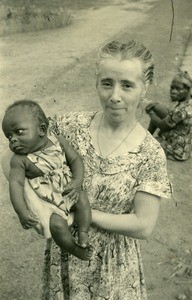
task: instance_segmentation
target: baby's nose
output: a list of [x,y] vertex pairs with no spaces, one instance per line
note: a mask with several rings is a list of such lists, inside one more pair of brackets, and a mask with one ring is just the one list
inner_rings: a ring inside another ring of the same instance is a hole
[[14,135],[10,137],[9,140],[11,144],[12,144],[18,140],[16,135]]

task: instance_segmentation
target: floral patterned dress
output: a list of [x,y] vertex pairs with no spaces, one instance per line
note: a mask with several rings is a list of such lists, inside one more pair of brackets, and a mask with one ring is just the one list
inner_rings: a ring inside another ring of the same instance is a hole
[[178,103],[176,107],[170,110],[169,114],[166,118],[167,123],[172,129],[166,132],[161,132],[158,138],[157,138],[161,145],[165,151],[167,158],[174,160],[182,161],[186,160],[190,157],[191,153],[192,145],[192,98],[191,100]]
[[[96,112],[82,112],[78,113],[73,113],[52,119],[50,126],[54,132],[65,136],[82,156],[84,161],[85,169],[84,188],[87,192],[89,200],[93,209],[116,214],[132,213],[134,198],[137,191],[141,191],[163,197],[170,197],[171,191],[166,169],[166,160],[164,152],[157,141],[147,132],[144,141],[133,151],[121,156],[113,158],[104,158],[97,153],[92,143],[90,132],[90,123]],[[102,230],[95,227],[91,227],[89,237],[94,249],[93,255],[90,261],[86,262],[65,253],[61,253],[58,247],[50,240],[48,240],[47,247],[45,254],[44,279],[44,288],[43,299],[86,300],[146,300],[147,297],[139,244],[138,240]]]

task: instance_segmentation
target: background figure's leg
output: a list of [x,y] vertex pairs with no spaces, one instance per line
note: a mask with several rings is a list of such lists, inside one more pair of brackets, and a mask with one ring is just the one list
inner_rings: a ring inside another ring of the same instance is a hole
[[157,116],[162,119],[166,117],[168,115],[169,111],[169,110],[165,105],[158,103],[159,104],[155,105],[153,109]]
[[153,122],[151,119],[147,130],[153,135],[157,128],[153,123]]
[[[169,109],[164,105],[159,103],[155,105],[152,110],[155,112],[157,116],[161,119],[165,118],[168,114],[169,113]],[[151,119],[148,127],[148,131],[153,135],[157,128],[153,123],[153,122]]]

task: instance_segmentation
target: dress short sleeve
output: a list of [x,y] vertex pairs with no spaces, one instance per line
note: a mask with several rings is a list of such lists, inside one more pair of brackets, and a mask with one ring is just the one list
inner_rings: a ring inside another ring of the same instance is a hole
[[150,145],[148,145],[144,151],[146,152],[143,156],[142,166],[138,181],[139,185],[137,190],[145,192],[164,198],[171,198],[173,192],[172,185],[169,179],[167,169],[167,163],[165,154],[159,143],[155,141],[151,140]]
[[77,150],[76,135],[80,126],[79,125],[79,118],[80,114],[75,112],[71,112],[73,113],[69,113],[59,116],[55,115],[51,117],[48,118],[49,122],[49,131],[54,134],[57,135],[61,135],[67,139],[70,145],[71,144]]

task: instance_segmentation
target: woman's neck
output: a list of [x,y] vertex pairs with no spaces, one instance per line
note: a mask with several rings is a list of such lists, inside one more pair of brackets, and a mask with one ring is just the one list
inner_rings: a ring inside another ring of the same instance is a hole
[[90,128],[91,134],[92,142],[97,152],[101,155],[105,157],[115,157],[121,155],[123,155],[140,144],[140,143],[144,138],[146,134],[145,130],[139,124],[136,119],[129,119],[129,123],[127,122],[110,122],[110,121],[103,113],[99,112],[100,113],[96,114]]
[[105,132],[117,133],[125,131],[129,131],[137,122],[137,120],[135,116],[134,116],[131,118],[124,120],[120,121],[116,121],[112,120],[102,112],[100,114],[100,125],[104,131],[105,130],[107,131]]

